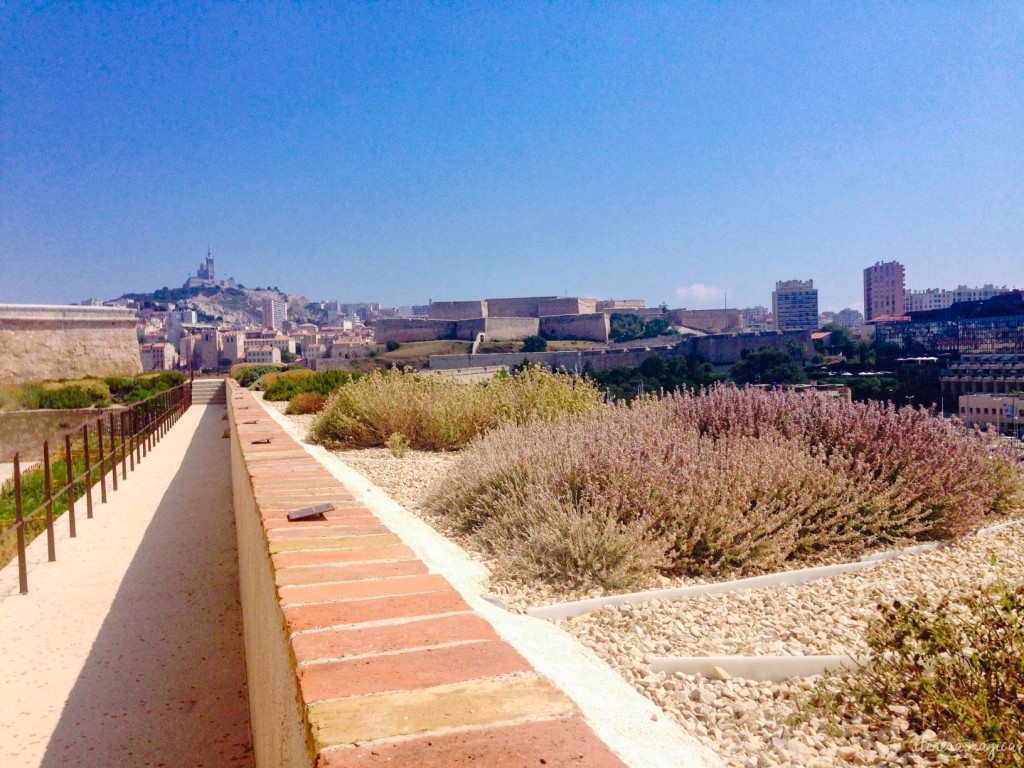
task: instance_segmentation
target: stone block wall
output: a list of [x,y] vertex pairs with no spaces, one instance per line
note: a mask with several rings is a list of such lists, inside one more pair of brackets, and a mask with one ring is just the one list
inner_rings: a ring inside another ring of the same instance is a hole
[[566,315],[591,314],[597,311],[597,301],[593,299],[584,299],[573,297],[563,297],[554,299],[548,299],[538,302],[538,314],[542,317],[547,316]]
[[424,341],[430,341],[456,338],[457,322],[452,320],[387,318],[378,321],[375,327],[375,340],[382,344],[392,340],[402,343]]
[[458,321],[457,338],[464,340],[475,340],[478,333],[484,333],[484,341],[506,341],[521,340],[533,335],[537,335],[539,331],[539,322],[538,318],[502,317],[491,317]]
[[490,317],[540,317],[540,302],[559,298],[554,296],[542,296],[538,297],[501,298],[493,299],[487,299],[488,313]]
[[810,330],[795,331],[716,335],[707,336],[690,339],[689,346],[691,351],[701,355],[709,362],[716,366],[732,365],[740,360],[744,351],[754,351],[763,347],[772,347],[786,351],[790,341],[805,344],[809,358],[814,354]]
[[0,304],[0,384],[17,384],[39,380],[113,376],[133,376],[143,372],[136,329],[137,313],[122,308]]
[[610,330],[610,323],[609,316],[603,313],[593,313],[582,315],[568,315],[541,317],[539,332],[548,339],[575,339],[596,341],[607,344]]
[[668,312],[669,321],[672,325],[683,326],[711,333],[721,333],[741,329],[744,324],[741,310],[735,309],[703,309],[697,310],[673,309]]
[[468,320],[488,317],[488,301],[447,301],[445,302],[431,302],[429,306],[429,318],[443,320]]

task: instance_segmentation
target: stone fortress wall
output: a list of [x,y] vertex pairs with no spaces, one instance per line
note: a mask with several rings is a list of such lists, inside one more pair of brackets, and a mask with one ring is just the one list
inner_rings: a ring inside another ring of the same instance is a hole
[[555,299],[548,299],[540,301],[538,305],[538,316],[542,317],[549,316],[591,314],[597,312],[597,300],[573,297],[564,297]]
[[488,301],[459,301],[431,302],[429,306],[429,318],[440,320],[468,320],[480,318],[487,318],[489,314]]
[[0,368],[0,384],[19,384],[31,381],[112,376],[134,376],[142,371],[138,340],[136,333],[137,313],[133,310],[105,307],[0,304],[0,358],[5,362]]
[[610,321],[609,316],[603,313],[592,313],[588,314],[571,314],[555,316],[544,316],[540,318],[540,334],[546,338],[553,339],[579,339],[595,341],[602,343],[608,343],[610,328]]
[[459,321],[457,325],[456,339],[474,341],[479,333],[484,333],[484,341],[507,341],[522,340],[530,336],[538,334],[540,321],[538,318],[526,317],[494,317],[490,318],[479,318]]
[[739,309],[703,309],[699,310],[673,309],[667,312],[670,324],[676,326],[683,326],[711,333],[721,333],[740,330],[744,325],[742,313]]
[[396,341],[401,343],[450,339],[456,338],[458,322],[451,320],[412,318],[387,318],[378,321],[375,327],[375,340],[379,343],[386,343],[390,341]]

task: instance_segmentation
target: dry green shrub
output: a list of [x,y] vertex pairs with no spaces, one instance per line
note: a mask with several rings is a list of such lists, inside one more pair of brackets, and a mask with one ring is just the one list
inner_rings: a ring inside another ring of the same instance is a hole
[[327,396],[323,394],[315,392],[305,392],[294,396],[289,402],[287,407],[285,413],[289,415],[301,415],[318,413],[323,410],[327,402]]
[[562,413],[580,414],[592,409],[601,401],[601,394],[593,385],[580,377],[552,373],[538,367],[530,367],[513,376],[498,377],[484,384],[471,384],[440,376],[423,376],[409,370],[378,371],[342,386],[332,394],[326,407],[311,426],[311,433],[316,441],[329,446],[379,447],[385,445],[391,434],[400,433],[408,439],[411,448],[423,450],[451,450],[460,448],[485,431],[507,423],[520,423],[531,418],[551,419]]
[[391,435],[386,442],[386,446],[389,450],[392,456],[399,459],[404,458],[409,448],[409,442],[402,433],[395,432]]
[[937,602],[923,596],[908,604],[898,602],[880,607],[883,615],[869,627],[868,642],[873,656],[835,692],[822,693],[812,699],[809,705],[838,722],[861,716],[870,727],[887,732],[896,716],[907,718],[912,733],[935,732],[940,740],[930,743],[912,740],[902,746],[907,752],[935,751],[958,757],[957,764],[996,766],[1020,766],[1024,758],[1021,730],[1024,719],[1024,585],[1010,587],[999,581]]
[[446,518],[454,532],[471,535],[480,546],[497,554],[509,576],[577,587],[598,585],[608,589],[641,586],[656,575],[734,576],[853,558],[871,550],[954,536],[979,526],[1000,504],[1000,486],[1020,485],[1020,472],[992,456],[979,436],[910,409],[902,411],[801,395],[721,387],[701,395],[678,394],[607,407],[581,418],[563,416],[548,423],[536,422],[495,430],[471,446],[452,473],[428,501],[429,510]]
[[264,391],[269,389],[283,379],[303,379],[315,375],[314,371],[304,368],[297,368],[292,370],[282,370],[265,373],[255,382],[252,388],[258,391]]

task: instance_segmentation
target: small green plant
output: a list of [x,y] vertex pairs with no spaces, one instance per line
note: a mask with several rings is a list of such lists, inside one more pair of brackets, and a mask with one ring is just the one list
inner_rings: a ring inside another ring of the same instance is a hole
[[388,352],[393,352],[399,349],[401,345],[397,340],[392,339],[387,342],[385,346]]
[[[881,608],[882,615],[869,629],[867,638],[873,657],[838,690],[813,696],[809,704],[837,722],[847,717],[862,716],[869,725],[884,730],[898,714],[908,720],[911,732],[933,731],[952,748],[963,747],[960,756],[967,765],[1020,766],[1021,752],[1010,749],[1019,743],[1024,714],[1024,586],[995,582],[937,602],[923,596],[908,603],[897,601]],[[941,742],[930,745],[914,740],[902,745],[907,752],[940,748]]]
[[97,407],[104,407],[109,405],[109,393],[103,389],[96,387],[88,387],[75,384],[52,389],[44,389],[39,397],[39,407],[45,409],[77,409]]
[[385,444],[394,458],[400,459],[405,457],[409,448],[409,442],[401,432],[394,432],[387,440]]

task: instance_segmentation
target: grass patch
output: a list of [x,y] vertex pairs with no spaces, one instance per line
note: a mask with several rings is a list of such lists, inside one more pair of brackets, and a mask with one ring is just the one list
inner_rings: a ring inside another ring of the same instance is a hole
[[550,423],[512,424],[488,434],[468,449],[454,471],[427,503],[427,510],[446,519],[453,533],[467,535],[496,556],[507,576],[527,582],[538,579],[568,587],[623,589],[645,586],[657,576],[738,576],[854,558],[868,551],[935,539],[950,539],[974,529],[1002,511],[1020,507],[1024,477],[1008,455],[992,456],[985,438],[947,422],[932,420],[927,412],[794,394],[720,386],[700,394],[681,393],[604,407],[581,418],[563,416]]
[[344,385],[331,396],[326,407],[312,423],[311,433],[316,441],[329,446],[382,447],[394,433],[401,433],[412,448],[422,450],[451,450],[461,448],[481,434],[502,424],[523,422],[535,417],[548,421],[563,413],[581,414],[596,407],[603,397],[594,386],[580,377],[551,373],[538,367],[531,367],[514,376],[504,375],[482,384],[463,383],[443,376],[421,376],[412,371],[378,371]]

